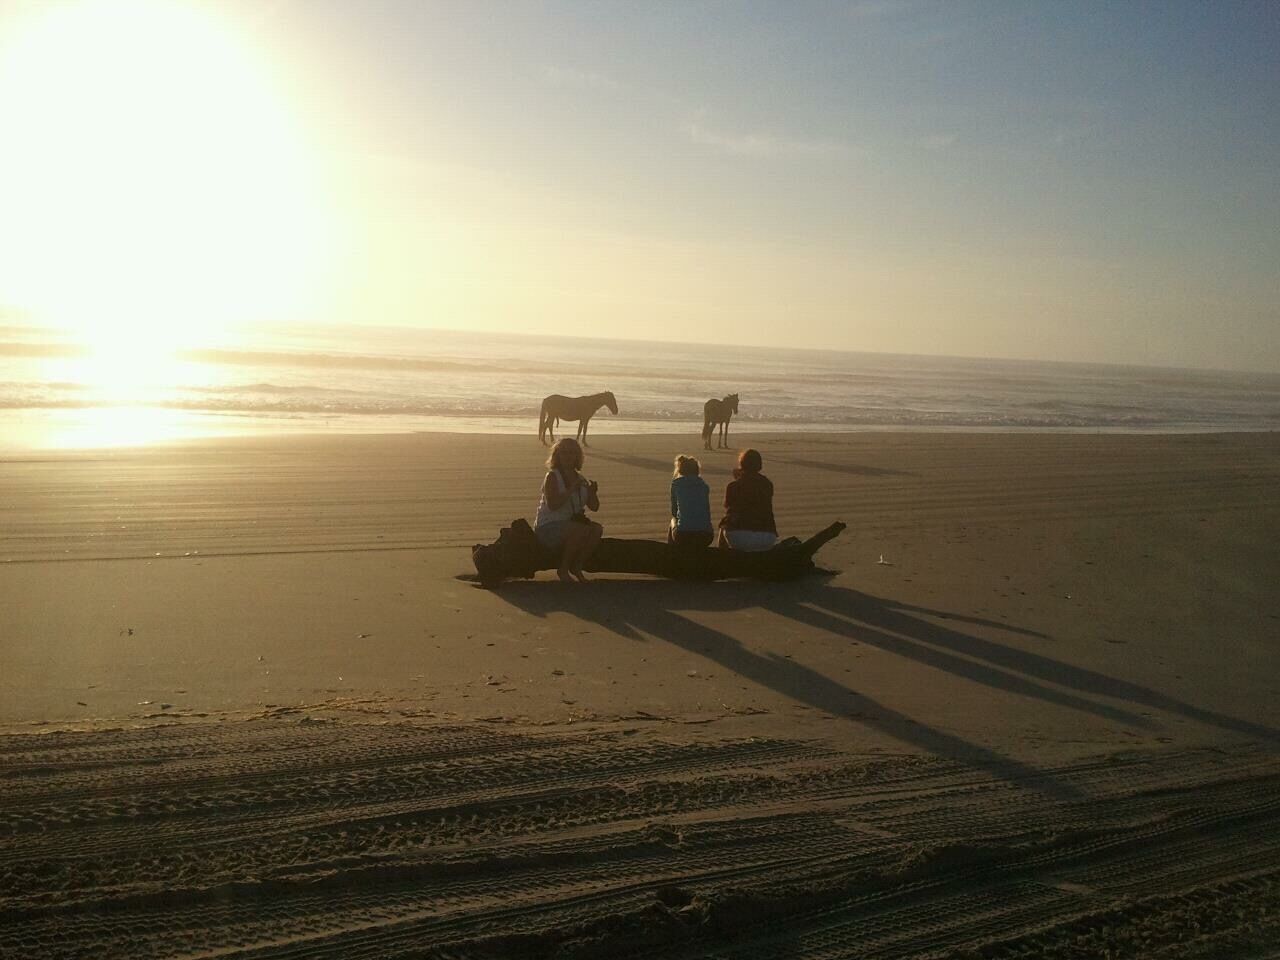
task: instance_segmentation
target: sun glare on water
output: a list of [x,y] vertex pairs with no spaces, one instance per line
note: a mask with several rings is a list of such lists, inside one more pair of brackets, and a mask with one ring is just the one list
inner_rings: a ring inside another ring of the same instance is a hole
[[333,230],[325,215],[322,171],[276,77],[243,32],[214,6],[185,0],[71,0],[26,6],[0,20],[0,211],[0,306],[14,307],[66,332],[87,351],[83,361],[64,364],[60,375],[77,378],[118,412],[147,406],[152,391],[184,375],[174,355],[183,348],[226,339],[229,330],[254,321],[296,318],[311,308],[317,278],[325,275]]

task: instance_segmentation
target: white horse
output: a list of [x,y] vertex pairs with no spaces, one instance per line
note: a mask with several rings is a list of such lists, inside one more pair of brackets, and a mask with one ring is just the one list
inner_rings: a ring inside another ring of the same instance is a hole
[[592,416],[603,406],[607,406],[613,414],[617,415],[618,409],[617,402],[613,393],[607,391],[593,395],[571,398],[560,395],[550,395],[542,401],[539,422],[539,440],[545,444],[548,436],[554,442],[553,426],[558,426],[560,420],[579,421],[576,437],[587,446],[587,427]]
[[704,405],[704,423],[702,433],[705,449],[712,450],[711,439],[717,425],[720,427],[719,447],[727,447],[728,426],[731,416],[738,412],[739,397],[737,393],[726,396],[722,399],[709,399]]

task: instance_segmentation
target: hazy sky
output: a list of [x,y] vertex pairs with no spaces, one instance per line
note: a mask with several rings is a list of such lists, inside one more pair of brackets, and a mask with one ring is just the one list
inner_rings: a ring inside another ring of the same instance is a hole
[[[306,305],[237,303],[242,312],[459,328],[930,353],[1280,369],[1280,3],[912,2],[465,2],[301,0],[207,7],[261,69],[255,76],[287,122],[264,120],[238,137],[239,101],[225,103],[218,148],[242,159],[261,149],[270,177],[250,192],[229,181],[208,210],[171,221],[170,251],[206,216],[237,215],[202,261],[240,264],[215,275],[182,273],[185,282],[234,287],[251,256],[227,238],[244,234],[255,263],[306,243],[323,252],[287,264],[307,277]],[[182,182],[194,196],[235,165],[224,158]],[[304,204],[310,211],[305,231],[283,227]],[[208,94],[195,117],[220,116],[216,94]],[[285,126],[291,146],[259,146]],[[149,152],[164,150],[164,115]],[[93,190],[110,191],[84,160]]]

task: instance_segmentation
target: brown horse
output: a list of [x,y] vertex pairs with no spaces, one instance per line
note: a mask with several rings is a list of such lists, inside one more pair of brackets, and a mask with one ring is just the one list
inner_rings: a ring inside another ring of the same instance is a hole
[[718,424],[720,428],[719,447],[728,447],[727,437],[729,421],[732,415],[738,412],[739,397],[737,393],[726,396],[722,399],[709,399],[704,405],[704,423],[702,433],[705,449],[712,449],[711,438]]
[[589,420],[603,406],[607,406],[613,414],[617,415],[618,407],[614,394],[608,391],[588,396],[571,398],[560,395],[550,395],[542,402],[539,421],[539,440],[545,444],[547,435],[554,442],[553,426],[558,426],[560,420],[579,421],[577,437],[585,446]]

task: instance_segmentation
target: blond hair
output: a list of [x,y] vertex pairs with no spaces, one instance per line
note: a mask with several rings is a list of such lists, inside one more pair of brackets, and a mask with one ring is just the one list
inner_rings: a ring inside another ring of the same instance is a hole
[[545,467],[550,471],[567,467],[572,470],[580,470],[584,461],[584,452],[581,446],[575,439],[563,438],[553,444]]
[[700,463],[697,458],[683,455],[678,455],[674,461],[673,479],[682,476],[700,476]]

